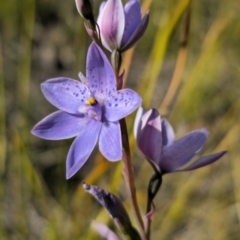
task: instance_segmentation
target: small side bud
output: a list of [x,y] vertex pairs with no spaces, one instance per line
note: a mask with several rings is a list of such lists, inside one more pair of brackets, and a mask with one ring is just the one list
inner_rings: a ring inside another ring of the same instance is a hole
[[124,234],[135,237],[131,239],[141,240],[140,239],[138,232],[134,229],[132,225],[129,217],[121,201],[114,195],[97,186],[91,185],[89,185],[84,182],[83,183],[83,188],[95,198],[109,213],[113,219],[116,225],[122,230]]
[[94,20],[93,9],[92,3],[91,0],[75,0],[77,9],[81,16],[87,20],[91,21]]

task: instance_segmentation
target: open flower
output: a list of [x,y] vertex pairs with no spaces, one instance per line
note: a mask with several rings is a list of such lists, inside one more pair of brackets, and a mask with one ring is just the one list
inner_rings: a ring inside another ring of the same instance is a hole
[[162,174],[169,173],[177,171],[186,171],[196,169],[205,166],[214,162],[226,153],[225,151],[202,157],[193,162],[186,166],[185,165],[200,151],[204,144],[206,140],[208,135],[208,131],[206,129],[202,129],[191,132],[178,140],[174,142],[174,134],[173,130],[171,126],[166,119],[161,119],[160,115],[156,109],[151,109],[143,114],[143,108],[140,108],[137,115],[135,122],[135,134],[137,139],[137,143],[140,150],[156,171],[160,172]]
[[147,13],[142,19],[141,14],[141,9],[139,0],[131,0],[123,7],[121,0],[109,0],[101,5],[98,22],[100,29],[101,36],[104,47],[111,51],[116,50],[121,52],[125,51],[130,48],[141,38],[145,31],[147,27],[149,18],[149,13]]
[[41,121],[33,128],[32,133],[41,138],[52,140],[57,140],[76,137],[68,153],[66,165],[66,175],[68,179],[75,174],[83,165],[87,160],[99,138],[99,148],[104,157],[111,161],[116,161],[121,159],[122,155],[122,150],[119,120],[133,112],[141,103],[141,99],[137,93],[129,89],[125,89],[116,91],[116,82],[114,73],[108,60],[100,48],[93,42],[88,51],[87,59],[86,78],[80,73],[81,82],[71,79],[62,77],[48,80],[41,85],[42,91],[47,100],[60,110],[49,115]]

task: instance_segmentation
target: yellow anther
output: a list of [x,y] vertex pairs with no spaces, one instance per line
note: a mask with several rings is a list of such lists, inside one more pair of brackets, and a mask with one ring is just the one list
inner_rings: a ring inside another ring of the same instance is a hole
[[86,104],[91,105],[93,105],[97,104],[96,98],[95,100],[93,97],[90,97],[90,98],[86,100]]

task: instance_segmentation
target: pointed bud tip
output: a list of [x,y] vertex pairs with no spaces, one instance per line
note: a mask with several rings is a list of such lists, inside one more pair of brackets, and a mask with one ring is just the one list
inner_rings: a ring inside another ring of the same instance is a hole
[[89,185],[83,181],[82,184],[83,188],[87,191],[89,191],[91,187],[89,186],[91,185]]
[[92,3],[91,0],[75,0],[77,9],[80,15],[87,20],[93,21],[94,20],[93,9]]

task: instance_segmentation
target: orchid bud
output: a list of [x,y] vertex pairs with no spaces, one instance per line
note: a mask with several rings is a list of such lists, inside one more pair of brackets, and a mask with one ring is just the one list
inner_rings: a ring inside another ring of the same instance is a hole
[[89,185],[85,183],[83,183],[83,188],[94,197],[95,197],[98,202],[106,209],[114,220],[116,219],[117,221],[120,225],[122,229],[128,229],[131,224],[129,217],[124,207],[119,199],[114,195],[97,186],[91,185]]
[[124,52],[133,46],[143,35],[147,27],[149,18],[149,13],[147,13],[142,19],[141,8],[139,0],[131,0],[123,7],[121,0],[108,0],[105,4],[101,6],[98,21],[98,23],[100,30],[102,42],[105,48],[106,48],[110,51],[116,50],[120,52]]
[[83,182],[83,188],[95,198],[109,213],[113,219],[116,225],[121,229],[124,234],[134,237],[133,239],[140,240],[139,234],[137,232],[133,227],[131,223],[130,219],[121,201],[114,195],[97,186],[91,185],[89,185]]
[[94,19],[93,10],[92,1],[90,0],[75,0],[77,9],[80,15],[87,20],[92,21]]

